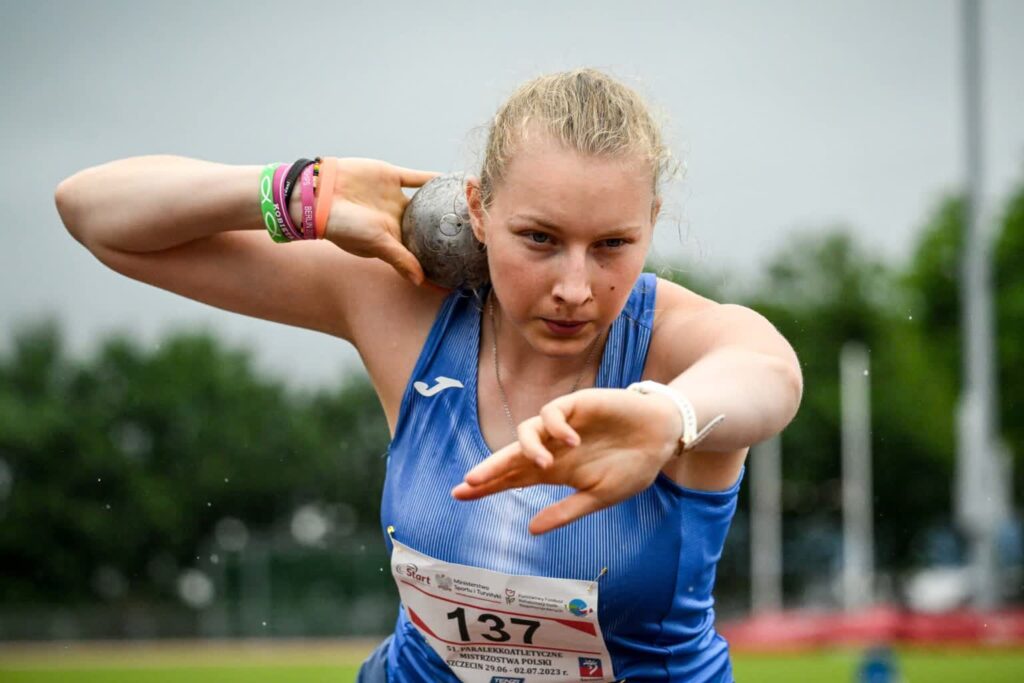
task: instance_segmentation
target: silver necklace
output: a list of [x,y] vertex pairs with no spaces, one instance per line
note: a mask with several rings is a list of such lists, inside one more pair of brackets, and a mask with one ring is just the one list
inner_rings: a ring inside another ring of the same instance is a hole
[[[492,331],[492,353],[496,379],[504,410],[512,432],[514,439],[518,439],[518,435],[515,422],[510,409],[506,393],[501,380],[498,364],[496,339],[497,335],[492,293],[488,300]],[[584,364],[569,393],[575,392],[591,360],[599,338],[600,333],[591,344]]]

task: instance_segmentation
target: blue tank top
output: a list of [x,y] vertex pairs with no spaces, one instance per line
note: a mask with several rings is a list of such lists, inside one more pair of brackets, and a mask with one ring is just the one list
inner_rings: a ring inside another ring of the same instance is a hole
[[[390,445],[380,516],[389,553],[393,550],[387,528],[405,545],[440,560],[509,573],[593,581],[607,567],[599,582],[598,618],[618,680],[641,681],[733,681],[726,641],[714,630],[713,587],[716,567],[735,508],[740,480],[723,492],[687,490],[661,473],[652,485],[631,498],[540,537],[528,533],[527,524],[538,510],[572,493],[570,487],[538,486],[496,494],[475,502],[456,502],[449,493],[469,469],[491,454],[480,430],[477,409],[477,373],[484,290],[480,292],[455,291],[444,300],[403,395],[393,440]],[[596,387],[621,388],[641,379],[652,333],[657,278],[646,272],[637,281],[620,316],[613,323],[597,373]],[[400,607],[396,627],[386,651],[387,680],[391,683],[455,683],[458,679],[421,636]]]

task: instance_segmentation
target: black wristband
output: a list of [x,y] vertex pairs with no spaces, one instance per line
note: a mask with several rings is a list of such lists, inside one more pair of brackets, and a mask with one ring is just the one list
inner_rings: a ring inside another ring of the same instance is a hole
[[297,180],[305,168],[315,162],[306,158],[301,158],[292,164],[285,178],[282,196],[282,207],[286,210],[290,203],[290,197],[296,185]]

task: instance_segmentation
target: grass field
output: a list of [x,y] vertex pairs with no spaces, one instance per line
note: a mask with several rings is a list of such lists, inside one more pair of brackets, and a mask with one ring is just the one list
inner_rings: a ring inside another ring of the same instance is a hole
[[[370,642],[274,643],[260,641],[241,643],[173,643],[154,645],[64,645],[0,646],[0,683],[346,683],[354,680],[359,663],[372,647]],[[902,650],[897,653],[904,680],[909,683],[1021,683],[1024,679],[1024,650],[979,650],[975,649]],[[733,655],[736,678],[742,683],[853,682],[859,653],[852,651],[831,651],[796,655]]]

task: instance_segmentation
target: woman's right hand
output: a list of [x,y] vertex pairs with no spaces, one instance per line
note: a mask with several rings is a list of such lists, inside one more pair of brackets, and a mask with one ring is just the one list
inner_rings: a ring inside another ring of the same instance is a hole
[[403,187],[418,188],[440,173],[408,169],[374,159],[356,158],[338,158],[333,197],[324,237],[346,251],[361,257],[378,258],[390,264],[404,277],[417,285],[423,284],[425,275],[417,259],[401,242],[401,222],[404,211],[410,200],[402,190]]

